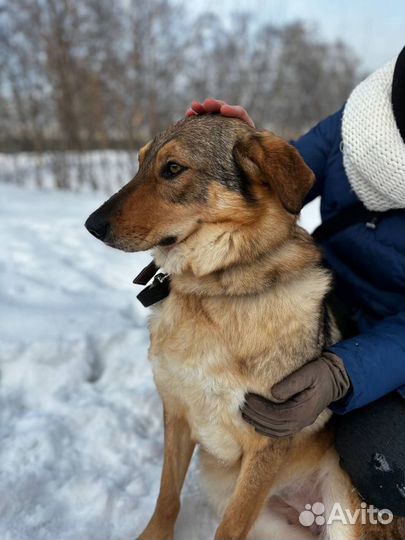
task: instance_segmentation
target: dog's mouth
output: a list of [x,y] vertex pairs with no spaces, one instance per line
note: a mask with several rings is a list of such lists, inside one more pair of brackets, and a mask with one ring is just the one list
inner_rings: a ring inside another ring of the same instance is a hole
[[159,247],[165,247],[170,249],[171,248],[175,246],[178,242],[178,237],[173,235],[171,235],[169,236],[163,237],[158,244]]
[[185,237],[181,238],[177,236],[173,235],[162,238],[162,240],[155,246],[160,249],[167,254],[183,243],[183,242],[187,240],[192,233],[185,235]]
[[132,252],[147,251],[156,248],[161,249],[164,253],[168,253],[181,244],[194,234],[201,224],[202,220],[198,220],[187,228],[185,227],[183,231],[177,230],[171,234],[167,234],[159,237],[153,230],[148,230],[145,228],[140,228],[135,232],[133,231],[129,234],[117,234],[114,230],[114,226],[110,227],[107,235],[101,240],[107,245],[112,248],[127,252]]
[[164,236],[157,244],[157,247],[162,248],[167,252],[172,250],[190,238],[198,229],[203,222],[201,220],[197,220],[193,227],[185,233],[181,234]]

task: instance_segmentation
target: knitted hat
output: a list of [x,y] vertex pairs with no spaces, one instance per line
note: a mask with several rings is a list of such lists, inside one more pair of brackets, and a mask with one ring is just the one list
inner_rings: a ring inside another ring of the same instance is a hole
[[355,88],[349,98],[344,109],[342,127],[344,167],[352,188],[363,203],[369,210],[382,211],[397,208],[405,208],[405,47],[398,57],[373,73]]

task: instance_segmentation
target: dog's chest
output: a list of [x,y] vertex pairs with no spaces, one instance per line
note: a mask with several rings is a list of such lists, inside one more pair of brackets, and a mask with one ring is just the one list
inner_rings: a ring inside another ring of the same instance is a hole
[[[207,357],[185,364],[174,357],[163,356],[151,358],[156,384],[165,402],[184,411],[192,431],[192,437],[211,454],[223,461],[233,463],[240,457],[241,449],[237,435],[238,430],[244,429],[240,415],[239,408],[243,400],[244,394],[243,388],[231,377],[216,374],[213,370],[207,368]],[[204,369],[198,366],[198,360],[205,361]]]
[[239,410],[247,390],[242,379],[229,368],[229,355],[217,338],[211,335],[204,324],[193,324],[192,315],[176,322],[176,314],[172,313],[171,324],[167,325],[167,314],[156,312],[151,320],[151,341],[150,358],[157,387],[166,405],[180,410],[185,413],[192,431],[193,438],[211,454],[224,462],[232,463],[238,460],[242,451],[238,435],[246,429]]

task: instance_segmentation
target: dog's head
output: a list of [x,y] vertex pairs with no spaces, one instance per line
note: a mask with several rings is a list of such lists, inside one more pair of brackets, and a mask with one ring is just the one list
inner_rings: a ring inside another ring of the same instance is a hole
[[[313,181],[313,175],[296,150],[283,140],[266,131],[255,130],[238,120],[212,115],[205,115],[184,119],[160,134],[139,152],[139,171],[132,180],[91,215],[86,222],[87,229],[95,236],[109,245],[127,251],[143,251],[160,245],[165,252],[178,250],[181,245],[199,242],[198,249],[212,248],[215,241],[225,233],[251,229],[255,223],[257,235],[265,234],[279,240],[288,235]],[[203,242],[205,231],[210,241]],[[271,219],[264,220],[260,219],[265,215]],[[260,222],[267,230],[262,232]]]

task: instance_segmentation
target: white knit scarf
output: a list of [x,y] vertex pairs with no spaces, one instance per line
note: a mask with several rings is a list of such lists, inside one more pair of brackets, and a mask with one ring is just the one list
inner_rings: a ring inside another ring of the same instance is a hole
[[405,208],[405,144],[402,139],[394,118],[391,99],[392,82],[395,63],[394,59],[368,77],[353,90],[346,104],[343,115],[342,131],[343,143],[343,158],[345,170],[352,188],[362,202],[369,210],[382,211],[397,208]]

